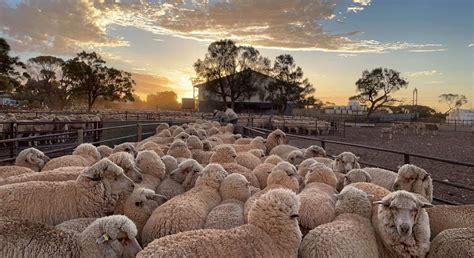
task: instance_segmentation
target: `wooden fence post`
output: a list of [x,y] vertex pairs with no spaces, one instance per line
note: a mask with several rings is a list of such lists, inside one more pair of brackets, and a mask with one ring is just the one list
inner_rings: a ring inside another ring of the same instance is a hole
[[78,144],[82,144],[84,141],[84,130],[82,129],[78,129],[77,132],[77,142]]
[[137,126],[137,142],[140,142],[142,139],[142,135],[143,127],[141,123],[138,123]]

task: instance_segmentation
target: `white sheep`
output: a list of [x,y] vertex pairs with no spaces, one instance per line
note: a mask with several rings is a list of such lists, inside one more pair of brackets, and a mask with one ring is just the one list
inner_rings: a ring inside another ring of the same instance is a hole
[[256,177],[259,183],[261,189],[265,188],[267,185],[267,179],[272,170],[276,165],[269,163],[263,163],[259,165],[251,172],[256,176]]
[[15,160],[15,166],[25,167],[37,172],[42,170],[44,166],[50,159],[49,157],[48,157],[42,152],[34,148],[28,148],[20,152]]
[[150,150],[154,151],[157,155],[161,157],[165,155],[163,151],[161,146],[155,143],[150,141],[140,145],[137,149],[138,152],[146,150]]
[[371,204],[366,193],[353,187],[347,186],[341,193],[337,195],[336,210],[336,218],[332,222],[318,226],[307,234],[303,240],[300,249],[300,257],[379,257],[375,233],[370,219],[371,213]]
[[179,164],[175,170],[165,176],[165,177],[158,186],[156,190],[157,194],[165,196],[169,199],[181,194],[190,189],[194,186],[196,180],[199,174],[203,169],[201,165],[194,160],[188,159]]
[[31,169],[26,167],[16,166],[0,166],[0,181],[2,181],[2,179],[6,179],[6,178],[20,175],[25,174],[32,174],[36,172]]
[[437,205],[433,207],[426,210],[429,216],[430,222],[431,237],[432,239],[438,235],[441,232],[447,229],[458,228],[466,228],[464,227],[474,228],[474,204],[470,204],[468,205],[461,205],[457,206],[453,205]]
[[222,202],[211,210],[206,219],[206,222],[204,228],[223,229],[228,229],[240,226],[244,224],[244,204],[250,196],[250,184],[244,176],[239,174],[231,174],[222,181],[219,191],[222,198]]
[[239,153],[238,153],[236,158],[235,159],[237,163],[238,164],[243,166],[251,170],[255,169],[255,167],[256,167],[262,163],[260,159],[260,158],[249,152],[241,152]]
[[125,175],[130,178],[130,179],[136,183],[141,183],[143,179],[143,176],[140,169],[137,167],[134,156],[127,152],[116,152],[112,154],[108,157],[108,159],[123,169]]
[[284,161],[282,158],[277,155],[272,155],[265,157],[261,160],[265,163],[273,164],[276,165],[281,162]]
[[162,160],[165,165],[166,169],[166,174],[168,175],[177,168],[178,164],[177,160],[173,157],[169,155],[164,155],[166,156],[161,157]]
[[42,169],[42,171],[54,170],[54,169],[62,167],[74,166],[78,166],[87,167],[93,164],[102,158],[96,147],[91,144],[84,143],[76,147],[72,155],[66,155],[54,158],[47,162]]
[[474,257],[474,228],[470,227],[471,228],[461,228],[449,229],[442,231],[439,235],[435,237],[431,243],[430,251],[427,257],[430,258],[462,257]]
[[139,253],[137,257],[149,257],[158,254],[163,257],[185,257],[189,256],[204,257],[233,257],[237,256],[246,257],[296,257],[298,253],[298,248],[301,242],[301,233],[298,227],[297,219],[299,205],[295,194],[289,190],[277,189],[269,192],[261,196],[252,208],[249,214],[249,222],[239,227],[226,230],[209,229],[194,231],[188,231],[158,239],[149,244],[144,250]]
[[369,173],[362,169],[353,169],[347,173],[342,179],[343,180],[338,180],[336,190],[340,191],[346,186],[352,183],[362,182],[366,182],[369,183],[373,180]]
[[257,137],[253,139],[252,140],[249,144],[234,144],[230,145],[235,149],[236,152],[245,152],[249,151],[253,149],[260,149],[266,151],[266,146],[265,144],[266,140],[261,137]]
[[209,164],[202,172],[197,180],[194,188],[189,191],[170,200],[156,209],[148,220],[143,229],[142,240],[145,245],[158,238],[185,231],[204,228],[206,218],[211,209],[218,205],[221,201],[221,197],[219,193],[219,188],[222,181],[228,174],[219,164]]
[[55,225],[67,220],[82,217],[99,217],[107,214],[114,210],[118,195],[124,192],[132,192],[134,187],[133,183],[129,178],[125,176],[122,169],[107,159],[103,159],[82,172],[76,181],[52,182],[29,182],[0,186],[0,216],[9,216],[28,219],[48,224]]
[[183,160],[192,158],[192,154],[190,150],[188,148],[185,142],[181,140],[175,140],[171,145],[167,153],[167,155],[173,156],[179,162]]
[[367,172],[370,175],[371,179],[371,183],[381,186],[389,190],[393,190],[393,185],[397,177],[397,173],[392,171],[380,168],[370,167],[366,167],[362,169]]
[[0,180],[0,186],[4,185],[20,183],[35,181],[46,181],[51,182],[72,180],[76,180],[80,173],[87,168],[83,167],[64,167],[49,171],[44,171],[40,173],[26,173],[15,176],[13,176]]
[[134,157],[137,155],[136,144],[134,143],[133,143],[128,142],[124,143],[117,145],[114,146],[112,153],[122,152],[126,152],[130,154]]
[[217,163],[223,165],[221,164],[230,163],[236,163],[235,158],[237,157],[237,153],[232,145],[219,145],[214,149],[214,153],[210,158],[209,163]]
[[265,146],[266,144],[266,149],[267,153],[270,153],[272,149],[279,145],[286,144],[288,144],[289,141],[286,135],[282,130],[278,129],[272,132],[267,136]]
[[432,206],[430,203],[422,202],[415,194],[402,190],[388,194],[381,201],[373,202],[378,205],[378,209],[377,216],[373,217],[373,224],[382,245],[379,251],[383,250],[384,255],[403,257],[425,257],[430,248],[430,228],[428,215],[424,209]]
[[346,173],[353,169],[358,168],[360,168],[360,164],[358,163],[359,157],[350,152],[344,152],[336,156],[335,160],[332,162],[331,167],[332,168],[334,172],[342,173]]
[[139,151],[135,160],[136,161],[136,165],[141,171],[143,176],[143,180],[140,184],[141,187],[144,187],[155,191],[160,183],[165,178],[166,174],[166,169],[165,165],[158,154],[151,150],[145,150],[143,151]]
[[35,222],[26,220],[9,218],[0,218],[0,256],[3,257],[133,257],[142,249],[136,239],[137,231],[136,227],[132,221],[125,216],[117,215],[97,219],[80,234],[76,234],[56,229],[50,226]]
[[420,195],[427,199],[429,202],[433,202],[433,187],[432,180],[430,174],[423,169],[411,164],[405,164],[399,168],[397,177],[393,185],[393,190],[404,190],[412,192]]
[[111,155],[113,151],[113,149],[108,146],[104,145],[101,145],[97,147],[97,149],[100,154],[101,158],[105,158]]
[[238,164],[232,163],[225,163],[221,165],[223,166],[223,168],[230,174],[236,173],[244,176],[250,182],[251,186],[261,189],[259,188],[261,187],[257,178],[251,170],[245,167]]

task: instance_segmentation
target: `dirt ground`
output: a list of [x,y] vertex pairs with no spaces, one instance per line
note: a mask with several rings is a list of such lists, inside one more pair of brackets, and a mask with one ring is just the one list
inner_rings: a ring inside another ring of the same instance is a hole
[[[338,136],[321,136],[317,138],[358,144],[395,150],[454,160],[464,162],[474,163],[474,134],[470,132],[441,131],[435,136],[429,135],[417,136],[412,133],[405,135],[396,135],[390,140],[387,136],[380,138],[380,128],[358,128],[346,127],[346,137]],[[467,186],[474,188],[474,168],[418,158],[410,157],[410,163],[414,164],[423,168],[431,174],[433,179],[437,179]],[[328,153],[334,155],[344,151],[350,151],[361,157],[361,161],[396,171],[399,166],[404,164],[404,159],[403,155],[377,151],[353,147],[326,143],[326,149]],[[474,203],[474,191],[460,188],[436,182],[434,182],[434,195],[441,198],[465,204],[470,204]],[[289,143],[300,147],[304,147],[313,144],[309,141],[300,139],[292,138]]]

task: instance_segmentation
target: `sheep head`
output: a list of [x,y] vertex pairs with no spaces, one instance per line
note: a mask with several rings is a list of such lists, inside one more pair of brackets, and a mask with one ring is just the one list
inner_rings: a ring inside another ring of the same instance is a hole
[[28,148],[20,152],[15,161],[15,165],[20,166],[27,167],[35,171],[41,171],[41,170],[46,163],[51,159],[48,157],[42,152],[34,148]]
[[138,183],[142,182],[143,178],[140,168],[137,167],[135,161],[134,157],[129,153],[125,152],[116,152],[109,156],[108,159],[123,169],[125,175],[135,182]]
[[87,158],[87,157],[91,157],[93,158],[95,162],[100,160],[101,159],[101,155],[100,153],[94,145],[87,143],[83,143],[76,147],[72,154],[74,155],[78,155]]
[[183,131],[183,132],[180,133],[173,138],[176,140],[180,140],[184,142],[185,141],[190,137],[190,135]]
[[287,157],[287,161],[296,166],[300,164],[304,159],[304,155],[302,151],[300,150],[295,150],[291,152],[290,152]]
[[200,139],[196,136],[195,135],[191,135],[186,141],[186,143],[189,149],[191,150],[195,149],[196,150],[203,150],[203,144]]
[[77,180],[80,181],[84,179],[95,181],[101,181],[104,187],[106,192],[110,195],[117,195],[121,193],[126,192],[130,193],[134,190],[134,185],[133,181],[124,174],[122,169],[107,158],[104,158],[90,167],[83,170]]
[[166,155],[161,158],[164,164],[165,164],[166,170],[166,174],[168,175],[178,167],[178,163],[176,159],[172,156],[168,155]]
[[326,152],[322,147],[315,145],[313,145],[305,149],[304,153],[304,157],[306,158],[317,157],[326,157]]
[[264,160],[264,163],[268,163],[272,164],[277,165],[278,163],[283,161],[283,159],[277,155],[274,154],[269,156]]
[[221,165],[213,163],[215,164],[210,164],[205,167],[202,171],[200,176],[197,178],[196,183],[195,182],[196,187],[205,186],[211,187],[217,190],[219,189],[221,184],[224,179],[228,174],[226,170],[221,166]]
[[151,150],[144,150],[137,153],[136,162],[135,160],[137,166],[142,172],[144,174],[155,176],[156,178],[163,179],[166,174],[166,169],[165,165],[157,153]]
[[321,163],[314,163],[310,165],[308,173],[306,175],[305,180],[305,184],[307,184],[315,182],[324,183],[334,188],[336,188],[337,183],[337,179],[332,169],[328,167]]
[[353,169],[350,171],[344,177],[344,179],[343,186],[350,185],[348,184],[359,182],[365,182],[369,183],[372,181],[372,177],[365,171],[361,169]]
[[244,203],[250,198],[250,184],[248,180],[244,176],[240,174],[235,173],[227,176],[222,182],[219,189],[221,196],[223,200],[234,199],[241,201]]
[[228,163],[236,163],[235,159],[237,156],[237,154],[234,148],[230,145],[219,145],[214,149],[215,153],[211,155],[209,162],[212,163],[221,163],[219,164]]
[[334,168],[333,168],[335,172],[346,173],[353,169],[357,168],[361,168],[358,162],[359,158],[357,156],[350,152],[344,152],[335,157],[335,164]]
[[296,167],[291,164],[284,161],[277,164],[272,170],[267,179],[267,186],[274,185],[280,185],[292,190],[298,192],[299,188],[299,184],[297,172]]
[[201,173],[203,169],[203,168],[196,160],[192,159],[187,159],[179,164],[177,168],[170,174],[170,178],[179,183],[183,185],[187,190],[191,189],[194,185],[197,178]]
[[419,194],[426,198],[430,201],[432,201],[433,190],[432,187],[432,180],[430,174],[423,169],[414,165],[406,164],[399,168],[398,172],[397,177],[393,185],[393,190],[403,190]]
[[122,152],[126,152],[130,154],[134,157],[136,156],[137,152],[134,144],[130,143],[124,143],[114,146],[113,151],[113,153]]
[[336,199],[337,199],[335,207],[336,216],[345,213],[355,213],[362,216],[370,219],[372,215],[372,206],[368,195],[363,191],[351,186],[347,186],[338,194],[336,194]]

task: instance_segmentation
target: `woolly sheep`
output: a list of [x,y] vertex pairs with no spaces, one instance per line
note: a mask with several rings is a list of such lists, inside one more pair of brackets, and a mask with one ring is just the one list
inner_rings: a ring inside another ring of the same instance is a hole
[[371,177],[371,183],[381,186],[389,190],[393,190],[393,185],[397,177],[397,173],[394,172],[389,170],[378,168],[372,168],[366,167],[362,169],[367,172]]
[[69,220],[61,223],[55,226],[55,228],[60,230],[63,231],[73,233],[77,235],[80,235],[88,226],[94,222],[97,218],[77,218],[75,219]]
[[137,153],[136,147],[135,144],[129,143],[121,143],[123,144],[115,145],[113,149],[113,153],[122,152],[126,152],[130,154],[134,157],[136,157]]
[[262,189],[266,187],[267,185],[267,179],[272,170],[276,165],[269,163],[263,163],[259,165],[251,172],[257,177],[257,179],[259,182],[259,184]]
[[137,153],[138,152],[146,150],[150,150],[154,151],[157,155],[161,157],[165,155],[161,147],[157,143],[153,142],[150,141],[140,145],[137,149]]
[[270,155],[274,154],[279,156],[283,159],[289,160],[288,159],[288,157],[292,152],[297,151],[301,151],[302,156],[305,160],[306,159],[314,157],[323,157],[327,156],[325,150],[321,147],[316,145],[312,145],[305,149],[300,149],[291,145],[279,145],[275,147],[270,151]]
[[[177,127],[172,133],[172,137],[177,137],[179,134],[184,133],[185,133],[184,129],[181,127]],[[184,140],[186,139],[181,139]]]
[[0,216],[9,216],[28,219],[48,224],[55,225],[67,220],[82,217],[100,217],[114,210],[118,195],[124,192],[132,192],[134,186],[132,181],[125,176],[122,169],[107,159],[103,159],[82,172],[76,181],[52,182],[29,182],[0,186]]
[[105,145],[101,145],[97,147],[97,149],[100,154],[101,158],[105,158],[111,155],[113,151],[113,149]]
[[155,132],[156,135],[160,133],[165,130],[167,130],[171,127],[166,123],[161,123],[156,127]]
[[458,228],[463,228],[465,227],[474,228],[474,203],[469,205],[462,205],[458,206],[450,205],[437,205],[433,207],[426,210],[429,216],[430,223],[431,237],[432,239],[438,235],[441,232],[447,229]]
[[371,183],[363,182],[358,182],[354,183],[351,183],[350,186],[354,187],[363,191],[367,193],[370,197],[372,202],[378,201],[382,200],[385,196],[389,195],[391,192],[385,188]]
[[249,151],[253,149],[261,149],[265,151],[266,151],[265,140],[266,142],[266,140],[260,137],[257,137],[253,139],[252,140],[249,144],[242,145],[244,144],[234,144],[230,145],[235,149],[236,152],[245,152]]
[[462,228],[448,229],[443,231],[432,240],[431,245],[430,251],[427,257],[430,258],[462,257],[474,257],[474,228]]
[[271,155],[267,157],[263,160],[265,162],[263,163],[268,163],[276,165],[281,162],[283,161],[285,161],[278,156],[276,155]]
[[349,172],[351,170],[356,168],[360,168],[360,166],[358,162],[359,158],[357,156],[350,152],[344,152],[340,154],[339,154],[332,163],[331,166],[334,172],[345,173]]
[[9,177],[16,176],[24,174],[31,174],[36,172],[31,169],[26,167],[16,166],[0,166],[0,179],[5,179]]
[[154,135],[157,137],[164,137],[169,138],[167,137],[172,137],[172,134],[170,130],[166,129],[165,129],[160,132]]
[[236,159],[237,164],[241,165],[251,170],[255,169],[258,165],[262,163],[260,159],[253,154],[248,152],[240,152],[242,153],[238,153]]
[[265,157],[265,151],[261,149],[253,149],[247,152],[250,153],[261,160]]
[[42,170],[45,164],[49,162],[50,158],[48,157],[42,152],[34,148],[28,148],[20,152],[15,160],[15,166],[25,167],[37,172]]
[[225,229],[233,228],[244,224],[243,211],[244,213],[244,204],[250,196],[250,190],[249,188],[250,184],[244,176],[239,174],[231,174],[222,181],[219,191],[222,198],[222,202],[211,210],[206,219],[206,222],[204,228]]
[[379,257],[379,254],[374,229],[371,224],[370,218],[371,210],[371,204],[366,193],[362,191],[349,186],[344,188],[342,192],[337,195],[336,210],[336,217],[334,221],[319,226],[309,232],[303,240],[300,249],[300,257]]
[[295,194],[288,190],[280,189],[269,191],[256,201],[249,214],[249,223],[238,227],[226,230],[209,229],[185,232],[155,240],[139,253],[137,257],[148,257],[158,254],[164,257],[180,257],[193,255],[199,257],[232,257],[237,255],[244,257],[296,257],[298,253],[298,248],[301,242],[301,233],[298,227],[297,219],[299,205]]
[[310,164],[309,172],[306,174],[305,179],[305,183],[318,182],[324,183],[330,186],[335,189],[336,188],[337,180],[335,175],[331,168],[329,168],[324,165],[320,163],[315,163],[311,165]]
[[100,154],[95,146],[88,144],[81,144],[76,147],[72,155],[66,155],[52,159],[46,163],[42,169],[42,171],[54,170],[54,169],[62,167],[78,166],[87,167],[97,162],[100,158]]
[[232,163],[225,163],[221,165],[223,166],[223,167],[229,174],[233,174],[235,173],[243,175],[249,181],[252,186],[259,188],[261,187],[257,178],[253,173],[252,170],[249,169],[238,164]]
[[143,244],[146,245],[155,239],[185,231],[204,228],[206,218],[211,209],[218,205],[221,201],[221,197],[219,193],[219,188],[222,181],[228,174],[219,164],[210,164],[205,167],[197,180],[194,188],[189,191],[178,196],[170,200],[156,209],[152,214],[143,228],[142,239]]
[[399,168],[397,177],[393,185],[393,190],[404,190],[419,194],[424,197],[430,202],[434,201],[433,200],[433,186],[431,176],[425,170],[414,165],[409,164],[405,164]]
[[173,157],[169,155],[166,155],[161,158],[164,164],[165,164],[166,170],[166,174],[168,175],[177,168],[178,164],[177,160]]
[[332,168],[332,163],[333,165],[334,160],[330,159],[331,158],[319,157],[314,157],[313,159],[316,161],[325,165]]
[[242,139],[238,139],[233,143],[236,144],[250,144],[250,143],[253,138],[240,138]]
[[373,220],[373,224],[379,238],[384,247],[382,249],[384,254],[389,254],[393,256],[404,257],[423,257],[428,253],[430,246],[430,228],[428,215],[424,209],[433,206],[429,203],[423,202],[412,193],[402,190],[388,194],[381,201],[373,202],[378,205],[378,213]]
[[203,168],[196,160],[191,159],[187,159],[178,165],[178,168],[171,173],[170,176],[173,180],[179,183],[181,183],[185,190],[186,191],[187,191],[194,187],[196,181],[201,172],[202,172]]
[[91,165],[98,161],[102,159],[100,152],[96,149],[98,148],[93,145],[88,143],[83,143],[76,147],[74,151],[73,150],[72,155],[76,155],[80,156],[84,158],[88,161],[88,165]]
[[196,136],[192,135],[186,140],[186,144],[189,150],[201,150],[203,149],[203,145],[200,139]]
[[267,136],[265,146],[266,144],[266,149],[267,153],[270,153],[272,149],[279,145],[286,144],[288,144],[288,139],[286,135],[282,130],[278,129],[272,132]]
[[161,159],[157,154],[157,153],[151,150],[145,150],[143,151],[139,151],[136,158],[135,162],[137,167],[139,168],[142,173],[143,180],[140,185],[141,186],[155,191],[160,183],[165,177],[166,173],[166,169],[165,165]]
[[191,152],[187,147],[186,143],[185,142],[180,140],[175,140],[171,145],[167,153],[167,155],[169,155],[175,157],[178,161],[178,162],[185,159],[189,159],[193,157],[192,156]]
[[311,158],[305,160],[298,165],[298,173],[301,178],[305,178],[307,173],[310,171],[310,167],[313,163],[314,164],[318,162]]
[[287,159],[287,157],[291,152],[296,150],[300,150],[300,149],[294,146],[290,145],[282,144],[284,145],[278,145],[273,148],[269,153],[271,155],[276,155],[282,158],[283,159]]
[[131,220],[124,216],[120,215],[98,218],[79,235],[69,232],[61,231],[50,226],[39,223],[26,220],[6,218],[0,218],[0,256],[5,257],[133,257],[142,250],[136,239],[137,229]]
[[285,160],[294,165],[297,166],[304,160],[304,155],[303,151],[299,150],[295,150],[291,152],[290,152],[286,158]]
[[213,136],[207,139],[212,148],[211,149],[211,150],[220,145],[224,144],[222,140],[220,138]]
[[237,157],[237,153],[234,148],[230,145],[219,145],[221,146],[217,146],[214,150],[214,154],[210,157],[209,163],[217,163],[223,165],[221,164],[228,163],[236,163],[235,158]]
[[46,171],[39,173],[27,173],[9,177],[4,179],[0,180],[0,186],[4,185],[20,183],[35,181],[45,181],[52,182],[59,181],[76,180],[79,175],[83,170],[88,168],[82,167],[63,167],[50,171]]
[[347,173],[342,179],[343,180],[338,180],[338,183],[336,188],[339,192],[340,191],[347,185],[358,182],[366,182],[370,183],[372,180],[372,178],[369,173],[362,169],[353,169]]
[[123,169],[124,174],[129,178],[136,183],[140,183],[143,179],[143,175],[141,174],[141,170],[137,167],[135,161],[134,156],[127,152],[115,152],[108,157],[108,159]]

